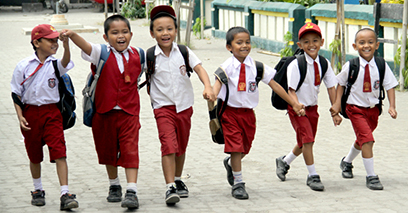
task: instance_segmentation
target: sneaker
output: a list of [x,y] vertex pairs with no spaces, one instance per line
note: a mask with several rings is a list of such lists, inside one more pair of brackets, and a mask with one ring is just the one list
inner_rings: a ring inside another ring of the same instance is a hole
[[232,186],[232,191],[231,193],[234,198],[239,199],[248,199],[249,197],[245,189],[245,183],[239,183]]
[[319,191],[323,191],[324,189],[324,187],[320,179],[320,176],[318,175],[311,175],[313,176],[308,176],[307,180],[307,184],[312,190]]
[[175,180],[176,187],[177,191],[177,195],[178,194],[180,198],[187,198],[189,196],[189,192],[187,187],[184,183],[183,181],[179,180]]
[[374,190],[383,190],[383,186],[380,181],[378,175],[374,176],[370,176],[366,177],[366,185],[369,189]]
[[43,190],[37,190],[35,191],[31,191],[32,198],[31,203],[32,205],[37,206],[44,206],[46,204],[45,201],[45,191]]
[[177,193],[177,189],[173,186],[171,186],[170,189],[167,190],[165,196],[165,200],[166,204],[170,206],[174,205],[178,202],[180,201],[180,197]]
[[234,185],[234,179],[232,171],[232,167],[228,164],[229,158],[230,160],[230,156],[227,156],[224,160],[223,162],[224,166],[227,171],[227,179],[228,183],[232,186]]
[[111,185],[109,188],[109,194],[107,198],[107,201],[110,202],[118,202],[122,201],[122,187],[119,185]]
[[69,210],[73,208],[78,208],[78,202],[74,199],[76,199],[76,195],[75,194],[71,194],[65,193],[67,194],[62,195],[60,199],[61,203],[60,206],[60,210]]
[[131,190],[126,190],[126,193],[124,199],[121,204],[121,207],[131,209],[137,209],[139,206],[138,199],[135,191]]
[[283,159],[286,156],[283,156],[276,158],[276,173],[279,179],[283,181],[285,181],[286,177],[286,173],[287,174],[290,167]]
[[345,162],[344,159],[346,157],[343,157],[342,161],[341,159],[340,167],[342,171],[342,174],[343,178],[353,178],[353,175],[352,170],[353,166],[352,163]]

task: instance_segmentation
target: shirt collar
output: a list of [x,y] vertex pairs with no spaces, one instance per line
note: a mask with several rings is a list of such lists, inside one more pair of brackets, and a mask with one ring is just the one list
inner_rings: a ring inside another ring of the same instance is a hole
[[[41,62],[35,52],[30,56],[29,60],[30,62],[33,61],[37,61],[38,63],[42,63]],[[51,60],[55,60],[57,59],[53,56],[52,55],[48,56],[44,62],[45,63]]]
[[364,67],[368,64],[369,64],[371,68],[372,67],[376,66],[375,60],[373,56],[372,59],[368,62],[363,58],[360,56],[359,55],[359,60],[360,66]]
[[130,44],[124,51],[120,52],[118,52],[115,48],[108,44],[107,46],[108,48],[108,53],[111,49],[114,53],[122,54],[121,53],[125,54],[127,51],[131,51],[129,52],[133,53],[133,51],[131,47],[130,48]]
[[[158,44],[156,44],[156,46],[154,54],[156,56],[160,54],[165,55],[164,53]],[[173,41],[172,43],[172,47],[171,52],[173,51],[177,51],[178,50],[178,46],[176,42]]]
[[[234,56],[232,56],[233,60],[233,67],[236,69],[240,68],[241,64],[241,62]],[[247,56],[244,61],[244,65],[245,64],[249,66],[253,66],[254,63],[252,58],[249,56]]]
[[320,64],[318,63],[320,63],[319,58],[319,57],[318,55],[314,61],[306,52],[304,53],[306,60],[306,61],[308,64],[312,64],[313,66],[313,62],[316,61],[316,63]]

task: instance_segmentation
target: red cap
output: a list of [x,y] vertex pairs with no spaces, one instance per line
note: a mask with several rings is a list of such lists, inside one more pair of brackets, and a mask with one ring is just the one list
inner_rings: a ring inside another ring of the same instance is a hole
[[170,6],[164,5],[160,5],[155,7],[151,10],[150,17],[151,21],[155,20],[157,18],[165,16],[172,17],[170,18],[176,19],[176,15],[174,9]]
[[31,33],[31,41],[40,39],[41,38],[55,38],[59,37],[59,33],[58,32],[54,27],[48,24],[42,24],[35,27],[34,28]]
[[321,31],[318,25],[315,24],[311,22],[306,23],[304,26],[303,25],[299,31],[298,37],[299,41],[300,39],[305,33],[310,32],[314,32],[318,34],[319,34],[320,37],[322,37]]

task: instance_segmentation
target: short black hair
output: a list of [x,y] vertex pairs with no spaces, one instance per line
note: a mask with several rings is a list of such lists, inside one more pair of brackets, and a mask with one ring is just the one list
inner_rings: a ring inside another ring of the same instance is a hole
[[110,28],[111,23],[115,21],[124,21],[128,27],[130,32],[131,30],[130,24],[128,20],[129,19],[127,19],[121,15],[115,14],[117,15],[113,15],[107,18],[104,23],[104,32],[106,36],[108,36],[108,32]]
[[154,19],[150,21],[150,31],[153,32],[153,26],[154,28],[153,22],[157,19],[161,17],[169,17],[173,19],[176,30],[177,28],[177,22],[175,18],[169,15],[162,15],[154,17]]
[[226,43],[227,45],[231,45],[232,41],[234,40],[234,36],[239,33],[243,33],[241,32],[247,33],[250,37],[250,33],[246,28],[237,26],[238,27],[232,27],[227,31],[226,38]]
[[357,36],[360,32],[365,31],[370,31],[374,33],[375,34],[376,42],[378,42],[378,36],[377,34],[373,29],[369,28],[362,28],[356,32],[355,37],[354,43],[356,43]]
[[[37,48],[35,46],[32,40],[31,43],[34,50],[35,52]],[[42,38],[40,38],[35,40],[39,41],[37,42],[41,42],[41,40]]]

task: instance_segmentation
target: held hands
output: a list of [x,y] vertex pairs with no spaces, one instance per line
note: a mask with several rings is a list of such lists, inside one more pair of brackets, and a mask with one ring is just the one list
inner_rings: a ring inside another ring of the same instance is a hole
[[297,103],[293,106],[293,109],[298,116],[304,116],[305,114],[305,106],[303,104]]
[[396,107],[389,107],[389,108],[388,112],[393,119],[396,119],[397,117],[397,112],[395,108]]
[[335,114],[337,115],[332,116],[333,122],[335,126],[340,125],[342,121],[342,119],[339,114]]
[[206,87],[203,92],[203,98],[210,101],[215,101],[216,99],[216,97],[214,93],[212,88],[210,87]]
[[25,118],[26,117],[20,117],[19,120],[21,129],[24,131],[28,131],[32,129],[27,125],[29,125]]
[[59,38],[63,43],[63,47],[65,48],[69,48],[68,43],[69,45],[69,37],[74,33],[73,31],[64,29],[64,30],[61,31],[59,37]]
[[333,121],[334,125],[336,126],[341,124],[342,120],[342,119],[339,114],[340,110],[341,110],[341,106],[337,104],[333,104],[331,108],[329,110],[331,114]]

